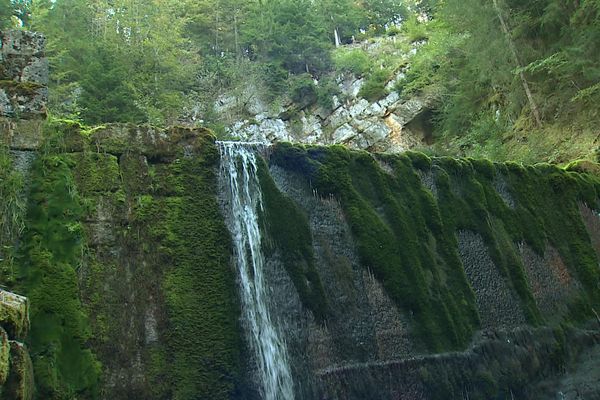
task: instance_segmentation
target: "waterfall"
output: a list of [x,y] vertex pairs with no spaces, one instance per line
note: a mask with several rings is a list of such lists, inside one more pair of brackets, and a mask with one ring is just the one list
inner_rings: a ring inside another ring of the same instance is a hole
[[228,226],[233,238],[239,281],[239,286],[245,329],[248,341],[256,356],[263,400],[293,400],[293,383],[285,344],[269,313],[267,289],[265,279],[264,258],[261,247],[261,237],[257,211],[262,209],[262,196],[258,179],[256,153],[262,145],[258,144],[234,142],[218,142],[221,158],[220,180],[227,194],[229,211]]

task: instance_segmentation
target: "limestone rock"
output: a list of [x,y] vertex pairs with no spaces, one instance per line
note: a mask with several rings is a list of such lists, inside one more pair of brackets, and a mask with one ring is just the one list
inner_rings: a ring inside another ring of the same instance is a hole
[[21,30],[8,30],[1,33],[1,52],[3,56],[13,55],[24,56],[40,56],[44,54],[46,42],[45,36],[39,33]]
[[336,129],[349,122],[352,118],[349,111],[346,107],[342,106],[333,112],[333,114],[328,118],[326,122],[332,129]]
[[355,137],[357,134],[353,127],[348,124],[344,124],[336,130],[334,131],[333,136],[333,142],[336,143],[344,143],[349,140]]
[[39,33],[17,30],[9,30],[0,33],[0,87],[0,116],[22,119],[41,117],[46,117],[46,106],[48,98],[48,61],[44,55],[46,38]]
[[346,80],[340,85],[340,89],[343,94],[349,97],[353,98],[357,98],[360,91],[364,83],[364,79],[360,78],[355,80]]
[[372,143],[376,143],[382,141],[391,133],[391,129],[382,121],[378,118],[372,118],[365,121],[365,127],[363,131],[363,135],[368,141]]
[[349,114],[351,118],[356,118],[363,114],[365,111],[369,106],[369,102],[365,99],[360,99],[360,100],[351,106],[349,110]]
[[422,99],[418,98],[414,98],[404,102],[400,101],[391,106],[392,112],[399,118],[399,122],[404,125],[408,123],[418,115],[423,112],[426,107],[426,102]]
[[25,337],[29,330],[29,309],[28,298],[0,289],[0,324],[7,332],[10,338],[15,339],[21,339]]
[[323,130],[319,118],[313,115],[307,116],[302,116],[301,120],[304,138],[303,141],[308,144],[316,144],[323,135]]
[[[380,101],[372,102],[358,96],[365,79],[349,74],[339,75],[336,80],[340,93],[332,97],[332,108],[328,109],[316,104],[304,108],[299,113],[299,107],[291,102],[284,106],[284,111],[276,116],[272,115],[261,106],[254,109],[245,108],[254,117],[231,123],[227,129],[231,136],[247,141],[256,141],[270,143],[281,141],[291,141],[309,144],[343,144],[355,149],[384,152],[399,152],[422,145],[430,136],[428,120],[434,101],[433,96],[423,95],[410,99],[401,98],[398,92],[392,89],[395,83],[405,79],[405,71],[399,71],[389,84],[390,93]],[[226,104],[232,101],[221,98],[221,103]],[[259,106],[260,100],[257,91],[256,100]]]

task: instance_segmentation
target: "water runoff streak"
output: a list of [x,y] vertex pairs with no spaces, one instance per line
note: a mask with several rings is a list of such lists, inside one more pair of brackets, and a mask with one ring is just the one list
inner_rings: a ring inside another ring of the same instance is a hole
[[285,344],[271,318],[268,309],[264,266],[265,262],[261,247],[261,234],[259,228],[257,209],[262,210],[262,196],[258,179],[256,152],[263,146],[259,144],[235,142],[218,142],[221,158],[221,178],[228,196],[231,216],[228,224],[234,240],[234,248],[239,276],[243,316],[246,323],[246,333],[251,346],[256,355],[261,384],[261,390],[264,400],[290,400],[294,399],[292,378]]

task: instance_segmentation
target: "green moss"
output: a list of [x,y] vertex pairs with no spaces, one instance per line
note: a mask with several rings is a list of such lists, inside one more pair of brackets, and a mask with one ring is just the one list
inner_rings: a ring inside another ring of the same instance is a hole
[[413,316],[415,321],[415,337],[420,338],[428,348],[435,350],[461,347],[470,340],[472,331],[479,325],[473,294],[462,270],[452,235],[447,235],[441,220],[439,211],[431,194],[421,187],[410,158],[382,156],[382,160],[394,170],[394,175],[384,173],[370,154],[359,152],[351,152],[342,147],[314,148],[291,147],[287,145],[280,145],[275,148],[272,160],[283,168],[290,168],[303,173],[309,170],[311,180],[321,195],[333,194],[340,200],[355,239],[361,263],[373,271],[393,300],[404,310]]
[[431,168],[432,162],[431,158],[426,155],[427,154],[412,151],[408,151],[404,153],[411,161],[413,165],[416,169],[423,170],[428,170]]
[[[577,207],[577,203],[598,204],[599,179],[594,175],[569,173],[547,164],[528,168],[512,163],[495,165],[485,160],[442,158],[430,159],[417,153],[394,156],[377,156],[392,170],[391,174],[383,172],[373,157],[366,153],[349,151],[339,146],[324,148],[279,144],[275,148],[270,162],[307,176],[322,195],[333,195],[340,200],[353,234],[362,264],[371,269],[395,302],[405,311],[414,316],[415,335],[425,341],[427,348],[434,350],[457,348],[465,345],[479,324],[473,293],[466,279],[457,251],[456,230],[471,230],[481,235],[492,259],[519,298],[527,320],[535,325],[543,320],[531,293],[517,244],[524,241],[542,255],[547,242],[554,246],[584,286],[584,292],[571,299],[570,314],[562,317],[568,320],[580,320],[592,317],[590,306],[598,307],[598,288],[600,273],[597,268],[597,260]],[[415,169],[432,170],[436,178],[437,202],[421,184]],[[502,199],[496,190],[496,180],[504,180],[517,205],[514,209]]]
[[582,173],[588,173],[598,175],[600,175],[600,165],[599,163],[587,160],[577,160],[568,164],[564,169],[568,171],[572,171]]
[[0,394],[1,396],[2,388],[8,377],[10,360],[10,347],[7,334],[5,330],[0,326]]
[[4,328],[12,339],[22,339],[28,333],[29,326],[28,303],[26,299],[16,296],[12,298],[13,294],[9,292],[2,291],[0,302],[0,326]]
[[14,341],[10,341],[10,360],[9,375],[7,381],[0,394],[4,399],[33,400],[35,388],[32,363],[26,347],[20,343]]
[[266,241],[267,252],[270,253],[279,250],[284,265],[296,288],[302,302],[313,314],[318,321],[324,321],[327,313],[327,305],[326,298],[321,281],[315,266],[311,235],[307,217],[293,201],[279,191],[269,174],[267,165],[261,160],[258,171],[264,203],[264,219],[267,236],[270,240]]
[[87,196],[95,192],[98,193],[112,192],[118,190],[120,186],[120,172],[117,157],[110,154],[86,152],[66,155],[62,156],[71,158],[73,163],[73,169],[78,189],[82,195]]
[[218,152],[211,135],[198,137],[193,157],[179,157],[169,166],[152,166],[149,173],[152,186],[160,181],[160,187],[169,187],[168,197],[155,197],[150,194],[140,195],[134,199],[133,221],[136,226],[144,226],[148,235],[146,239],[156,247],[166,269],[162,286],[164,292],[169,330],[165,336],[166,346],[154,348],[150,353],[151,377],[156,395],[162,398],[191,399],[230,399],[239,383],[241,340],[238,324],[239,313],[235,285],[235,274],[230,262],[231,254],[230,239],[216,200],[216,183],[215,168],[218,161]]
[[31,349],[39,398],[60,399],[75,395],[82,398],[96,398],[100,369],[99,364],[87,345],[90,334],[89,322],[79,299],[77,269],[82,257],[83,233],[80,223],[83,213],[72,172],[73,158],[54,154],[47,149],[34,164],[31,185],[30,203],[27,218],[27,227],[20,259],[21,287],[30,300],[31,331],[28,340]]

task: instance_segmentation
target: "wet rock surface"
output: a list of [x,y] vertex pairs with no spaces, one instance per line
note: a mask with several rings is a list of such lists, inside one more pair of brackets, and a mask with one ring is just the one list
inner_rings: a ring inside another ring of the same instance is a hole
[[339,204],[332,198],[323,198],[311,189],[306,179],[276,167],[271,167],[271,175],[281,191],[292,198],[308,216],[317,268],[327,296],[329,313],[325,325],[318,324],[310,314],[303,310],[299,298],[289,294],[296,291],[277,257],[270,258],[267,266],[271,269],[268,275],[273,292],[274,311],[283,327],[297,376],[306,378],[310,388],[297,388],[300,398],[319,398],[307,397],[309,393],[315,394],[316,383],[313,378],[321,371],[331,367],[396,359],[412,354],[409,329],[403,316],[374,277],[359,264],[352,238]]
[[577,281],[573,279],[568,269],[557,250],[548,244],[543,257],[535,253],[527,244],[521,243],[519,249],[533,296],[540,311],[549,318],[558,320],[567,310],[568,301],[571,296],[579,287]]
[[474,291],[483,329],[515,327],[526,323],[524,315],[517,297],[493,262],[491,258],[481,235],[468,231],[458,231],[457,236],[460,256],[468,279]]

